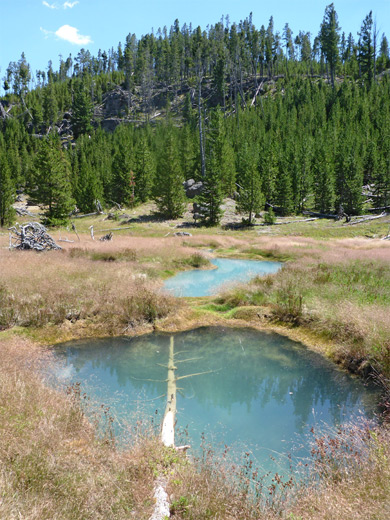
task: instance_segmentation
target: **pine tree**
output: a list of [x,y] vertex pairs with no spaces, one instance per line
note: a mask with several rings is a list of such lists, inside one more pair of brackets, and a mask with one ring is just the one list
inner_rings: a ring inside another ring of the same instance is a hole
[[196,151],[199,147],[197,142],[195,133],[191,129],[190,125],[186,124],[182,129],[181,133],[180,152],[180,157],[181,167],[185,181],[197,176],[196,165]]
[[219,106],[218,108],[212,112],[209,134],[209,141],[208,145],[212,148],[213,152],[212,154],[215,173],[218,177],[221,185],[223,195],[227,196],[232,195],[235,190],[235,181],[236,175],[234,153],[229,141],[226,131],[226,123]]
[[170,219],[174,219],[180,217],[184,213],[185,207],[185,192],[182,184],[184,180],[181,171],[174,139],[170,131],[168,136],[157,167],[157,174],[154,191],[154,199],[161,214]]
[[[0,227],[8,226],[12,224],[14,220],[15,216],[15,211],[12,205],[14,201],[14,187],[11,178],[10,171],[7,159],[5,153],[0,148]],[[0,143],[1,146],[1,140]]]
[[374,206],[379,208],[382,207],[386,207],[390,206],[390,159],[381,158],[377,167],[374,177],[374,193],[376,196],[374,200]]
[[213,81],[213,85],[216,93],[217,101],[223,108],[225,104],[226,88],[225,73],[226,61],[224,56],[220,56],[218,60],[214,69]]
[[152,155],[150,151],[146,137],[142,137],[135,150],[135,198],[136,202],[146,202],[151,196],[155,173],[155,166]]
[[329,150],[327,150],[324,144],[325,139],[322,133],[319,135],[318,144],[315,155],[315,159],[313,163],[313,169],[315,208],[321,213],[328,213],[333,209],[334,203],[334,167],[331,160]]
[[339,50],[338,46],[340,37],[339,34],[340,28],[338,22],[338,17],[333,3],[326,7],[323,21],[321,25],[320,35],[320,39],[322,51],[326,58],[330,70],[332,87],[334,88],[335,84],[335,76],[336,68],[339,58]]
[[40,205],[43,210],[43,218],[45,224],[52,225],[57,225],[65,223],[68,220],[69,214],[74,205],[74,201],[71,195],[70,166],[57,138],[53,137],[42,141],[35,160],[33,177],[34,185],[30,187],[29,193],[31,200]]
[[373,35],[372,32],[373,24],[372,11],[365,17],[365,18],[362,24],[361,30],[359,34],[360,38],[359,43],[359,52],[358,57],[361,73],[363,76],[367,77],[369,83],[373,79],[374,59]]
[[236,189],[236,178],[235,157],[234,150],[228,139],[225,139],[222,145],[221,156],[220,160],[221,180],[221,184],[223,195],[227,196],[232,197]]
[[129,152],[124,143],[120,143],[119,147],[114,156],[112,166],[112,184],[111,195],[113,202],[130,206],[134,203],[134,193],[135,189],[134,176]]
[[44,89],[43,102],[43,120],[47,127],[48,126],[57,122],[58,116],[58,105],[57,100],[55,96],[53,84],[51,83]]
[[342,140],[337,154],[335,174],[336,176],[336,190],[337,194],[336,201],[336,211],[342,207],[345,213],[349,215],[355,215],[360,213],[362,208],[362,194],[363,172],[356,139],[353,138],[353,133],[351,132]]
[[240,188],[237,209],[240,213],[244,213],[248,214],[248,225],[252,224],[255,214],[260,211],[264,203],[264,198],[261,189],[261,182],[258,167],[258,153],[256,147],[252,144],[250,147],[246,142],[239,155],[239,175],[238,179]]
[[290,161],[288,159],[287,154],[282,154],[279,158],[279,164],[278,173],[276,181],[275,192],[275,201],[277,205],[281,208],[280,210],[281,214],[286,215],[290,214],[292,212],[294,204],[293,201],[292,178],[292,174]]
[[310,192],[312,183],[312,158],[313,154],[312,145],[312,140],[307,137],[303,137],[300,144],[294,149],[294,157],[291,162],[293,163],[292,184],[294,206],[295,212],[303,212],[307,197]]
[[72,125],[73,133],[76,139],[82,134],[87,134],[92,132],[92,128],[91,121],[93,113],[93,106],[89,94],[82,81],[77,81],[75,85],[72,107]]
[[81,151],[78,162],[78,169],[77,182],[75,194],[76,203],[81,212],[86,213],[96,211],[96,203],[99,199],[100,203],[103,198],[103,189],[99,178],[96,171],[94,171],[86,158],[85,153]]
[[199,198],[200,206],[202,207],[201,216],[201,222],[207,226],[216,226],[220,221],[222,214],[221,206],[222,200],[221,178],[220,171],[220,164],[217,155],[214,150],[210,150],[208,156],[208,162],[205,176],[203,180],[203,191]]
[[383,33],[381,41],[380,48],[379,56],[377,64],[378,64],[379,72],[381,72],[386,69],[390,67],[390,60],[389,43],[385,34]]
[[[388,135],[385,135],[381,144],[382,154],[377,163],[375,171],[373,173],[374,193],[376,196],[374,199],[374,203],[375,207],[379,207],[390,206],[390,139]],[[390,115],[384,118],[383,123],[388,125],[390,121]]]
[[197,122],[196,115],[195,111],[192,106],[191,96],[190,93],[187,93],[184,100],[184,103],[182,112],[183,118],[185,122],[186,123],[192,127],[195,127]]

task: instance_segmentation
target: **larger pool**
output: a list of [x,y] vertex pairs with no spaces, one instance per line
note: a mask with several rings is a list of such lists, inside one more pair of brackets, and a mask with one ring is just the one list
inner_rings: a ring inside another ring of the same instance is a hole
[[[275,458],[287,459],[287,454],[292,453],[294,457],[308,456],[308,439],[311,427],[332,428],[361,416],[368,418],[373,417],[378,399],[376,388],[366,386],[358,379],[337,368],[321,356],[307,349],[302,345],[274,333],[267,333],[245,328],[239,329],[207,327],[174,334],[174,340],[177,387],[177,443],[192,444],[192,453],[196,453],[202,442],[211,443],[216,452],[228,444],[236,454],[249,453],[263,473],[275,469]],[[67,343],[55,350],[58,361],[57,376],[67,384],[80,382],[82,391],[86,391],[96,402],[110,407],[110,413],[114,415],[118,438],[125,439],[130,427],[138,419],[153,418],[157,428],[161,423],[167,400],[167,368],[171,335],[155,333],[137,338],[111,338]]]

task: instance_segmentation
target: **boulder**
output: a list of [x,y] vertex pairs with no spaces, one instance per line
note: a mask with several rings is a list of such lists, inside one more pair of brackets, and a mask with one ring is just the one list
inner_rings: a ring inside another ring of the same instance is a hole
[[105,131],[110,132],[114,132],[114,131],[119,124],[120,126],[121,120],[118,118],[108,118],[110,119],[105,119],[101,122],[101,126]]
[[104,107],[104,115],[105,119],[116,117],[122,117],[126,115],[128,110],[129,104],[129,92],[125,90],[120,87],[116,87],[115,89],[109,92],[105,95],[103,99]]
[[186,195],[187,197],[191,199],[199,195],[203,192],[204,188],[203,182],[199,181],[186,188],[185,187]]
[[194,179],[190,179],[184,182],[183,183],[184,189],[186,190],[191,187],[195,184],[195,180]]

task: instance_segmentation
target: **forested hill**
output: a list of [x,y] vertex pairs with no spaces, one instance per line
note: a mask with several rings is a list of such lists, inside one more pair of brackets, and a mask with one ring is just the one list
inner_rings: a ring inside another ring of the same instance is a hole
[[182,182],[190,178],[203,181],[203,193],[198,197],[202,209],[200,217],[206,224],[218,223],[222,198],[234,195],[238,202],[238,209],[250,219],[267,203],[278,208],[282,214],[299,213],[306,209],[327,213],[342,211],[348,214],[359,214],[367,205],[378,208],[390,206],[390,109],[389,46],[385,35],[379,35],[370,11],[357,30],[358,38],[344,34],[339,26],[335,9],[332,3],[327,7],[317,37],[302,31],[294,37],[287,23],[282,34],[275,32],[272,17],[267,26],[255,27],[250,17],[237,24],[224,20],[204,30],[175,22],[171,28],[137,38],[131,33],[116,50],[100,51],[96,57],[83,49],[73,58],[61,59],[58,71],[50,61],[46,71],[37,71],[34,77],[24,54],[18,62],[11,62],[3,79],[4,96],[0,100],[0,226],[8,225],[14,219],[13,206],[16,190],[23,190],[44,209],[46,222],[53,224],[63,222],[76,204],[81,212],[94,211],[97,199],[104,206],[137,204],[153,198],[163,214],[174,218],[182,213],[186,201]]

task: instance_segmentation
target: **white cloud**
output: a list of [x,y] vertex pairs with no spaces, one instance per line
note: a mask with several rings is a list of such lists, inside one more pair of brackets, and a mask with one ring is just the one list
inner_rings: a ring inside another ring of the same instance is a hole
[[44,35],[46,40],[50,35],[54,34],[54,32],[52,31],[47,30],[41,27],[40,26],[40,30]]
[[79,1],[75,1],[71,2],[70,1],[66,1],[63,5],[64,10],[65,9],[69,8],[72,9],[75,5],[79,4]]
[[79,34],[79,30],[77,28],[67,25],[62,25],[55,33],[59,38],[69,42],[73,44],[82,45],[86,45],[92,42],[90,36],[86,36]]
[[49,3],[45,0],[43,0],[42,3],[45,6],[51,9],[59,9],[62,7],[63,9],[67,9],[67,8],[71,9],[74,7],[78,4],[79,4],[79,1],[72,1],[66,0],[63,4],[59,5],[58,3],[53,3],[51,4]]
[[50,4],[46,1],[43,1],[42,4],[47,7],[51,9],[58,9],[58,5],[56,4]]

